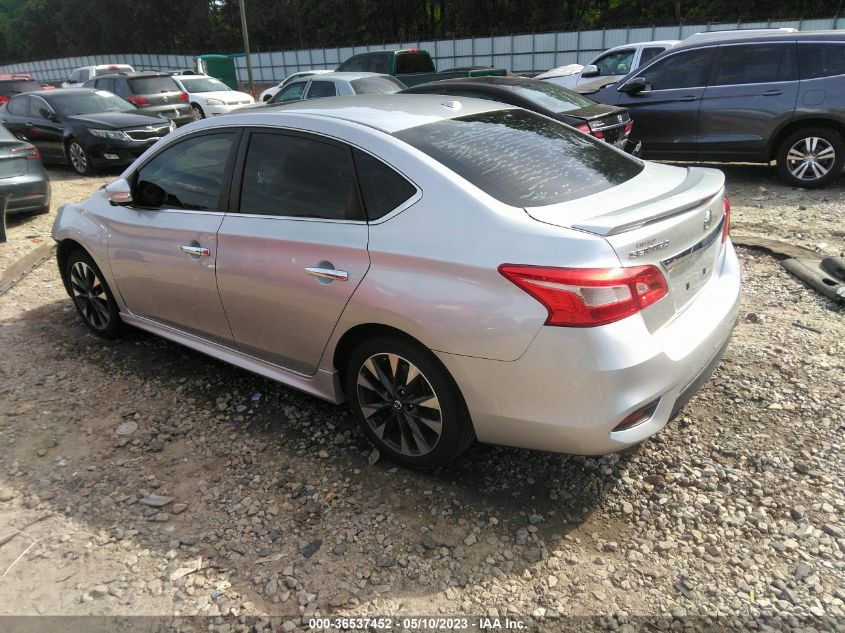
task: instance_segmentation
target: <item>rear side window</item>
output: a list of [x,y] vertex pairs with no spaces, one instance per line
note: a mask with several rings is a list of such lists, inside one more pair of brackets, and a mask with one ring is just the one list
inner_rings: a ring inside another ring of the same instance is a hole
[[594,63],[598,68],[600,75],[606,76],[611,75],[626,75],[631,69],[635,51],[634,49],[628,49],[611,53],[597,59]]
[[11,98],[6,107],[10,114],[20,116],[27,116],[29,112],[28,102],[30,98],[23,96]]
[[390,76],[384,76],[380,77],[368,77],[354,80],[350,82],[353,89],[356,94],[391,94],[399,91],[405,88],[405,85],[398,80]]
[[396,74],[431,73],[435,72],[435,66],[429,55],[418,52],[413,53],[402,53],[396,55]]
[[568,126],[525,110],[503,110],[436,122],[400,131],[394,135],[433,158],[488,194],[509,205],[519,207],[542,206],[576,199],[605,190],[631,179],[643,170],[642,163],[596,139],[580,134]]
[[781,43],[726,46],[720,47],[720,56],[715,78],[711,85],[729,85],[767,83],[798,80],[797,71],[795,43]]
[[841,75],[845,75],[845,43],[799,43],[798,48],[800,72],[801,79],[811,79]]
[[368,55],[357,55],[348,59],[337,68],[337,72],[360,72],[366,70]]
[[146,94],[156,94],[166,92],[179,92],[180,90],[178,86],[172,78],[168,76],[154,76],[150,77],[133,78],[128,80],[131,91],[135,94],[143,95]]
[[323,81],[315,80],[311,82],[306,99],[310,99],[335,96],[336,96],[336,89],[334,83],[330,81]]
[[379,160],[365,153],[355,149],[353,155],[359,183],[368,219],[375,220],[380,218],[394,210],[410,198],[416,193],[416,188],[402,176]]
[[350,148],[308,137],[280,134],[256,133],[251,135],[244,168],[239,212],[264,215],[335,220],[362,220],[363,215],[355,179],[355,173]]
[[662,59],[656,62],[650,67],[643,71],[642,75],[653,90],[679,89],[706,86],[709,72],[714,54],[715,48],[709,47],[681,52]]
[[233,133],[211,134],[189,138],[163,150],[141,168],[137,173],[133,195],[136,202],[142,207],[199,210],[219,210],[227,161],[232,145]]

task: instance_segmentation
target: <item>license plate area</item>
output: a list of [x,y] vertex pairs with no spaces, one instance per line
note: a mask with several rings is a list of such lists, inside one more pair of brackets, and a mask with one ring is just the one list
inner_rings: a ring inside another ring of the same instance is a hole
[[686,306],[714,275],[716,264],[722,226],[721,221],[718,226],[701,241],[682,252],[661,262],[668,272],[668,279],[674,302],[676,311]]

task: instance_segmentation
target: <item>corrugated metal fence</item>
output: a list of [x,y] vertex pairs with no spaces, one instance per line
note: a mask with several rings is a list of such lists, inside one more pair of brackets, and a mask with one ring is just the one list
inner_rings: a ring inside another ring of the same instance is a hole
[[[683,39],[697,32],[742,28],[792,27],[804,30],[845,28],[845,18],[824,19],[661,26],[468,38],[443,40],[389,42],[359,46],[252,53],[252,59],[255,81],[261,83],[279,81],[291,73],[308,69],[334,69],[338,64],[354,54],[387,48],[420,48],[431,52],[439,70],[462,66],[489,65],[507,68],[515,73],[536,73],[569,63],[587,63],[599,53],[608,48],[633,42]],[[115,53],[111,54],[63,58],[0,66],[0,73],[31,73],[44,82],[62,82],[76,67],[109,63],[126,63],[138,70],[164,70],[193,67],[193,55]],[[246,82],[246,59],[240,56],[236,61],[240,81]]]

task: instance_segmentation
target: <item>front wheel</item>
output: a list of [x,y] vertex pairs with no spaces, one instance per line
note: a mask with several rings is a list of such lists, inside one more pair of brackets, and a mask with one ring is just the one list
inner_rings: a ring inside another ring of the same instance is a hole
[[90,156],[78,141],[73,140],[67,145],[67,153],[69,161],[76,172],[81,175],[85,176],[92,175],[96,169]]
[[385,336],[364,342],[352,353],[346,371],[346,395],[361,427],[372,443],[386,456],[409,467],[427,470],[443,466],[454,460],[470,445],[474,438],[471,420],[461,393],[446,369],[430,351],[417,344],[399,337]]
[[206,118],[203,109],[197,104],[192,104],[192,111],[196,120],[200,120]]
[[108,339],[118,338],[122,332],[123,326],[115,299],[100,270],[87,252],[78,248],[70,254],[65,264],[65,278],[77,311],[82,319],[92,332],[101,337]]
[[837,132],[828,128],[806,128],[792,133],[781,143],[777,155],[777,167],[780,177],[795,187],[814,188],[824,186],[841,174],[845,160],[845,143]]

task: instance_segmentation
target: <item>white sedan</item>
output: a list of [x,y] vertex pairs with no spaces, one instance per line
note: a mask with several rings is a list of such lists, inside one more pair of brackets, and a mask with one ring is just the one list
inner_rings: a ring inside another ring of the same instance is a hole
[[235,109],[248,105],[254,104],[255,100],[249,94],[234,90],[216,78],[203,75],[181,75],[172,77],[188,95],[191,106],[196,118],[200,119],[228,113]]
[[262,102],[267,102],[271,99],[283,88],[291,82],[302,77],[306,77],[314,75],[330,73],[332,70],[308,70],[294,73],[290,75],[281,82],[262,91],[259,96],[259,100]]

